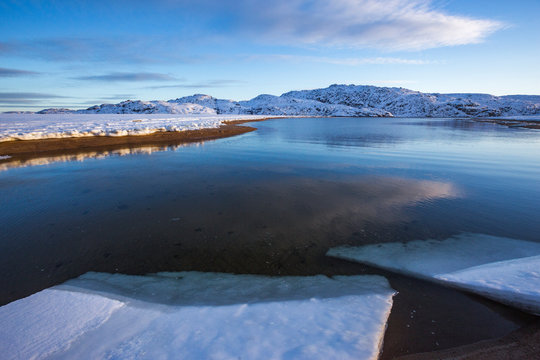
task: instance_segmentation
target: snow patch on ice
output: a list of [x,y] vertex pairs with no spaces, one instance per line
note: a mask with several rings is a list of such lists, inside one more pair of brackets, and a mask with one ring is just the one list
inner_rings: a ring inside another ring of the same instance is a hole
[[86,333],[97,328],[109,319],[112,314],[123,306],[122,302],[97,295],[66,291],[52,288],[40,292],[21,300],[0,307],[0,346],[3,359],[27,359],[44,358],[54,353],[64,351],[75,341]]
[[[40,358],[53,353],[55,357],[84,359],[107,358],[179,358],[186,359],[219,358],[223,359],[240,358],[322,359],[334,358],[376,359],[379,353],[394,292],[382,276],[338,276],[331,279],[324,276],[302,277],[274,277],[188,272],[184,273],[163,273],[145,276],[91,273],[0,308],[1,336],[3,355],[6,359]],[[75,336],[69,336],[69,328],[76,328]],[[44,320],[35,322],[36,316]]]
[[540,315],[540,243],[492,236],[481,234],[462,234],[445,240],[433,240],[413,241],[406,243],[390,243],[369,245],[357,247],[341,247],[330,249],[326,255],[347,259],[433,281],[475,293]]
[[540,256],[534,256],[530,257],[492,263],[466,269],[449,274],[437,275],[436,278],[442,281],[451,283],[456,286],[487,297],[511,305],[521,308],[529,312],[535,313],[540,315]]

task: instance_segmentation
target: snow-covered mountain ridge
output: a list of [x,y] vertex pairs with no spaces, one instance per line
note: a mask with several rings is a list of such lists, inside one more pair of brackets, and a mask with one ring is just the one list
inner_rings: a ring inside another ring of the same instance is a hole
[[261,95],[246,101],[237,101],[215,98],[211,96],[199,94],[166,101],[135,101],[129,100],[116,104],[95,105],[85,110],[51,109],[41,110],[39,114],[54,113],[76,113],[89,114],[93,113],[112,114],[154,113],[185,114],[231,114],[325,116],[385,116],[408,117],[500,117],[534,115],[540,115],[540,96],[528,95],[495,96],[487,94],[449,94],[427,93],[401,88],[349,85],[332,85],[323,89],[292,91],[279,96]]

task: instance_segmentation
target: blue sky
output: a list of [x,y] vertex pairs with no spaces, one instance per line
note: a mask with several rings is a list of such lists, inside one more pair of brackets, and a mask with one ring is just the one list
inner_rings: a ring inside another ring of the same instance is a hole
[[291,90],[325,87],[334,83],[397,86],[428,92],[479,92],[495,94],[540,94],[540,0],[522,0],[515,2],[492,0],[331,0],[224,0],[38,1],[2,0],[0,7],[0,111],[41,109],[47,107],[83,108],[95,104],[118,102],[125,99],[164,100],[199,93],[243,101],[262,93],[279,94]]

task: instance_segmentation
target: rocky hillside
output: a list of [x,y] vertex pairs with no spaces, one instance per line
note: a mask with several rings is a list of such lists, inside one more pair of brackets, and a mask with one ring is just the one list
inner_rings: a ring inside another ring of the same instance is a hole
[[135,101],[129,100],[116,104],[95,105],[85,110],[49,109],[42,110],[38,113],[103,113],[107,114],[140,113],[205,114],[303,115],[308,116],[385,116],[408,117],[488,117],[540,115],[540,96],[515,95],[498,97],[486,94],[448,94],[426,93],[400,88],[347,85],[333,85],[327,88],[313,90],[291,91],[280,96],[260,95],[248,101],[238,101],[219,99],[206,95],[199,94],[166,101]]

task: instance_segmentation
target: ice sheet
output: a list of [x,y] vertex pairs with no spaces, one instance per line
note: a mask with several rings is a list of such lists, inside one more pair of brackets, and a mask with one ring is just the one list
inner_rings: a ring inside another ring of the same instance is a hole
[[504,303],[518,307],[526,311],[540,315],[540,256],[535,256],[524,258],[492,263],[459,271],[453,273],[436,276],[439,280],[451,283],[462,288],[470,291]]
[[[296,359],[322,359],[335,358],[374,359],[378,356],[394,292],[383,277],[376,276],[306,277],[273,277],[189,272],[185,273],[165,273],[148,276],[91,273],[0,308],[1,335],[3,357],[7,359],[25,359],[31,356],[73,359],[128,358],[235,359],[239,358]],[[76,337],[59,336],[53,331],[77,326]],[[64,312],[65,304],[74,311]],[[96,318],[88,317],[86,313],[93,313]],[[102,311],[98,304],[108,310]]]
[[441,283],[478,294],[519,308],[540,315],[540,243],[512,239],[479,234],[462,234],[445,240],[427,240],[404,243],[391,243],[370,245],[358,247],[342,247],[330,249],[326,255],[355,261],[382,268]]
[[0,357],[4,359],[26,359],[43,358],[54,353],[65,350],[75,341],[86,333],[97,328],[109,319],[112,314],[124,305],[122,302],[106,298],[98,295],[67,291],[53,288],[45,290],[26,298],[0,307]]
[[0,114],[0,141],[40,139],[51,138],[98,136],[148,135],[156,132],[194,130],[206,128],[216,128],[222,125],[224,121],[261,119],[269,116],[241,115],[206,115],[202,114],[196,115],[154,114]]

